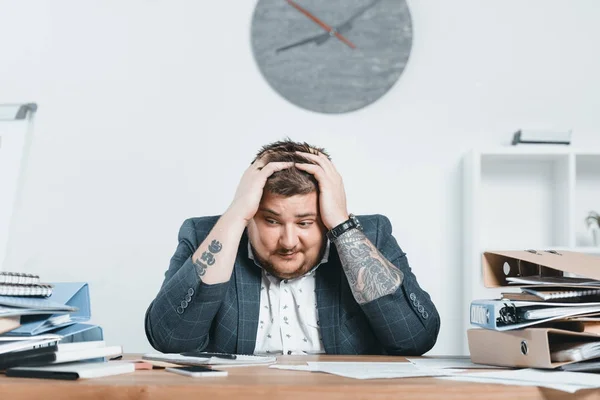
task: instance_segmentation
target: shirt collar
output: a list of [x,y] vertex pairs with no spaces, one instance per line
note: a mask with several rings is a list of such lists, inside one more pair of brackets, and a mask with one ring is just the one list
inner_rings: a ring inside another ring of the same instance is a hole
[[[329,239],[326,239],[326,243],[324,252],[322,257],[319,263],[310,270],[307,274],[314,272],[317,268],[319,266],[324,263],[327,263],[330,251],[330,243]],[[262,269],[262,267],[255,259],[250,242],[249,240],[248,242],[248,258],[253,261],[254,261],[255,265]]]

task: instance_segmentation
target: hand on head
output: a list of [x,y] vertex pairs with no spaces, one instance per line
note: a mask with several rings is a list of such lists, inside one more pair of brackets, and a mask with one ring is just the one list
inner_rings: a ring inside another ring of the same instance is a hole
[[315,163],[295,163],[295,168],[312,174],[318,182],[320,191],[319,202],[321,218],[326,228],[331,229],[349,218],[347,210],[345,191],[343,181],[341,176],[329,158],[322,153],[316,151],[316,154],[303,152],[296,152],[296,153]]
[[[320,218],[327,229],[331,229],[348,219],[345,190],[341,176],[323,149],[318,149],[306,144],[295,143],[287,140],[264,147],[255,160],[245,172],[239,184],[233,201],[229,209],[233,211],[248,223],[257,212],[266,185],[268,190],[274,189],[276,193],[286,196],[292,196],[296,194],[305,194],[315,189],[315,185],[318,185],[319,193],[319,206]],[[315,178],[312,182],[308,181],[290,183],[289,189],[286,180],[278,182],[275,188],[267,184],[268,179],[275,173],[292,167],[311,175]],[[290,187],[294,185],[298,187]]]

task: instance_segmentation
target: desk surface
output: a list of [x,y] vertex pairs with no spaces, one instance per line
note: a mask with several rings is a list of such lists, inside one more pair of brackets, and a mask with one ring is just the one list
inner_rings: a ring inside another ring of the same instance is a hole
[[[192,378],[171,373],[158,369],[102,378],[74,381],[67,381],[0,377],[0,398],[5,399],[104,399],[187,399],[200,397],[210,399],[300,399],[305,400],[402,398],[407,399],[513,399],[600,399],[600,390],[585,390],[572,394],[541,388],[455,382],[430,378],[356,380],[323,373],[271,369],[266,366],[228,368],[228,377]],[[308,361],[407,361],[402,357],[358,356],[280,356],[278,362],[282,364],[302,364]]]

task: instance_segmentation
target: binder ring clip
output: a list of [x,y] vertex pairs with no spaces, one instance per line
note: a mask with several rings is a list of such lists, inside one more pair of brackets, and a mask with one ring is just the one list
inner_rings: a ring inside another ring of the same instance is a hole
[[523,355],[527,355],[528,351],[528,346],[526,340],[522,340],[524,341],[521,341],[520,348],[521,352]]

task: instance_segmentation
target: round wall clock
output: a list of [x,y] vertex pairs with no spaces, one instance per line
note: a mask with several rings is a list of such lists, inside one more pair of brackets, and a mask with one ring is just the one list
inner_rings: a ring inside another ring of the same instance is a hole
[[260,71],[271,86],[286,99],[299,106],[313,111],[325,113],[342,113],[359,109],[373,102],[385,94],[399,78],[407,63],[412,45],[412,23],[406,0],[259,0],[253,16],[251,32],[252,49]]

